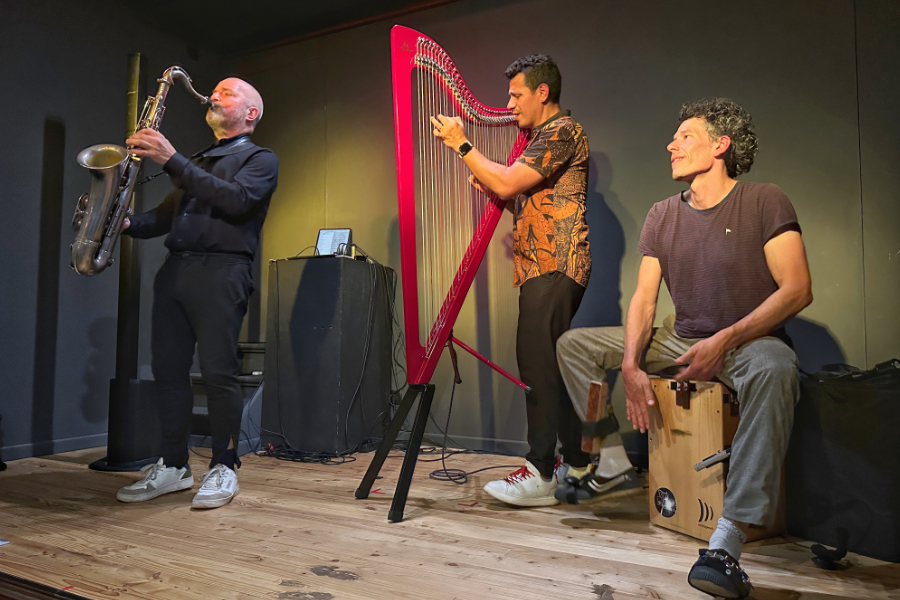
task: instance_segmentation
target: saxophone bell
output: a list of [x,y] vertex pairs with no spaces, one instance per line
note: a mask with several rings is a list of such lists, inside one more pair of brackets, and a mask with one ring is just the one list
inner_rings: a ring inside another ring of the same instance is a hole
[[92,275],[102,270],[108,265],[95,262],[96,256],[102,244],[102,240],[113,204],[117,198],[125,163],[128,158],[128,152],[124,147],[110,144],[98,144],[82,150],[77,157],[77,164],[89,170],[91,181],[89,191],[78,199],[72,224],[77,233],[75,240],[71,246],[71,257],[70,264],[75,271],[83,275]]

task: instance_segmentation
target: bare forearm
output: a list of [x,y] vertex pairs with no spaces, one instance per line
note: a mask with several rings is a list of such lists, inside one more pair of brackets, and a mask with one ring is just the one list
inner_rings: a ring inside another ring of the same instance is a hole
[[640,361],[644,350],[650,342],[656,310],[656,298],[648,298],[635,293],[630,303],[626,319],[623,363],[622,368],[623,372],[633,371],[640,368]]
[[512,189],[509,179],[508,167],[492,161],[483,155],[477,148],[473,148],[462,158],[478,181],[502,199],[508,199],[516,195],[516,190]]
[[[463,158],[464,162],[471,171],[476,181],[471,183],[480,189],[486,188],[505,201],[512,198],[538,184],[546,175],[524,164],[516,162],[508,167],[489,159],[476,148],[470,148]],[[434,127],[433,134],[442,140],[448,148],[457,151],[469,141],[465,135],[462,119],[458,117],[451,118],[443,115],[429,118]]]
[[755,339],[769,334],[782,323],[798,313],[812,302],[812,294],[809,285],[800,285],[793,287],[782,287],[771,295],[751,313],[730,327],[720,332],[726,339],[726,348],[730,350]]

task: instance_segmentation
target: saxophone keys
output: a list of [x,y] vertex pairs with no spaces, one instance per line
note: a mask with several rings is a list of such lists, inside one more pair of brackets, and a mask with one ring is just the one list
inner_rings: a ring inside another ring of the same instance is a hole
[[85,193],[80,196],[76,204],[76,209],[72,221],[72,229],[79,232],[83,222],[84,216],[87,212],[89,201],[89,194]]

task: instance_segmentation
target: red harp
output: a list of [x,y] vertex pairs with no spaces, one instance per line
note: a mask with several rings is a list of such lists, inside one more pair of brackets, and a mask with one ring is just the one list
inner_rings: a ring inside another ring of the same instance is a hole
[[411,29],[395,25],[391,33],[393,95],[406,356],[409,387],[355,496],[365,499],[413,403],[421,398],[389,515],[391,522],[400,522],[434,392],[430,381],[445,346],[455,364],[454,342],[527,391],[527,386],[452,336],[452,329],[507,202],[476,189],[467,182],[470,172],[460,158],[433,135],[429,117],[439,114],[462,117],[469,141],[490,160],[510,165],[522,153],[529,139],[519,130],[511,110],[486,106],[473,96],[449,55],[433,40]]

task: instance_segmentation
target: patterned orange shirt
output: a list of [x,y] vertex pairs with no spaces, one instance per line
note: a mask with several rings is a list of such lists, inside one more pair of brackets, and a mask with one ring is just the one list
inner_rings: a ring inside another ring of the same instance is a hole
[[532,139],[518,161],[538,171],[545,179],[516,198],[514,216],[514,286],[519,287],[527,280],[552,271],[561,271],[583,286],[587,286],[591,268],[591,263],[586,216],[586,203],[589,157],[588,139],[582,128],[566,111],[560,113],[532,131]]

